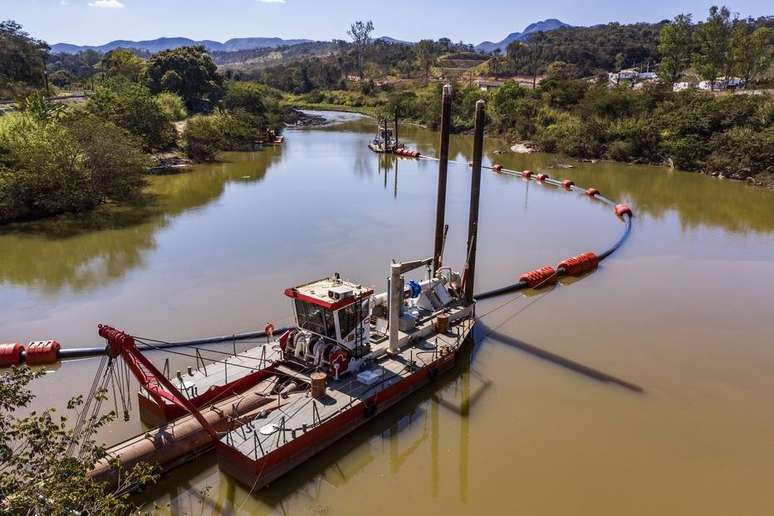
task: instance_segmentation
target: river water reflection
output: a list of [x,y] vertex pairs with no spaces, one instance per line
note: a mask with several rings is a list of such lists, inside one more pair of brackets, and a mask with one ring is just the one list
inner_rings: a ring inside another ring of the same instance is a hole
[[[142,495],[142,500],[172,512],[218,512],[363,514],[424,513],[445,514],[770,514],[774,508],[770,479],[774,476],[774,416],[769,399],[774,390],[774,193],[736,183],[658,168],[607,163],[573,163],[574,169],[557,168],[562,159],[549,155],[509,154],[505,141],[486,141],[486,159],[514,169],[542,169],[631,204],[636,216],[632,238],[594,274],[539,295],[522,296],[483,319],[471,364],[349,437],[264,491],[251,494],[218,472],[211,457],[179,470]],[[100,344],[95,324],[105,322],[147,337],[174,339],[230,333],[286,323],[291,311],[283,289],[333,272],[383,290],[389,261],[431,255],[437,164],[375,156],[365,147],[374,130],[372,120],[337,114],[335,123],[323,128],[286,131],[286,145],[253,153],[228,153],[220,163],[198,166],[190,173],[153,177],[142,205],[121,210],[106,209],[80,220],[67,217],[0,229],[0,341],[58,338],[66,348]],[[605,207],[582,196],[486,172],[483,177],[477,282],[479,291],[512,282],[520,273],[587,250],[602,250],[618,238],[623,226]],[[70,395],[87,390],[98,362],[88,359],[63,364],[35,384],[37,406],[62,405]],[[447,263],[462,265],[469,193],[469,168],[449,166]],[[537,347],[642,387],[642,394],[597,380],[524,351],[525,346]],[[435,155],[438,135],[416,126],[400,130],[410,147]],[[110,444],[142,430],[136,415],[130,423],[115,425],[99,436]],[[465,162],[472,155],[472,138],[459,136],[452,139],[452,155]],[[481,315],[511,298],[481,302]],[[183,369],[187,362],[172,358],[172,368]]]

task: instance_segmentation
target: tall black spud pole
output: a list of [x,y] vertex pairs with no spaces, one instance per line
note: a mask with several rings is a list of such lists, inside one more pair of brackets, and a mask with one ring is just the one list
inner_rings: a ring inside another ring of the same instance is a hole
[[477,100],[475,108],[475,124],[474,135],[473,166],[471,182],[471,193],[467,247],[468,255],[464,289],[465,301],[470,305],[473,301],[474,281],[475,277],[478,224],[482,161],[485,118],[485,104],[484,100]]
[[447,84],[443,88],[441,118],[441,129],[439,163],[435,235],[433,261],[433,272],[437,271],[442,266],[442,258],[444,238],[445,214],[448,162],[451,107],[451,86]]

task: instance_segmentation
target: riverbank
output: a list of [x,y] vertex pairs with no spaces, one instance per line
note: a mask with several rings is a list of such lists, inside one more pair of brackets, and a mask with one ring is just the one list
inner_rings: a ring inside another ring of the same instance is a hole
[[[537,93],[508,82],[495,91],[485,92],[471,86],[457,85],[453,99],[456,116],[452,122],[452,132],[467,135],[472,129],[472,107],[480,97],[487,101],[489,124],[487,134],[511,140],[515,152],[535,151],[560,154],[578,160],[610,160],[621,163],[656,165],[746,182],[759,187],[773,188],[774,182],[774,131],[766,115],[772,108],[772,99],[766,96],[710,95],[695,91],[676,93],[657,87],[635,90],[594,86],[582,81],[554,77],[543,82]],[[309,109],[335,110],[378,116],[393,113],[397,107],[404,121],[433,129],[437,123],[438,84],[424,87],[375,93],[368,97],[356,91],[319,91],[304,95],[286,95],[285,100],[291,105]]]
[[362,106],[358,107],[322,102],[311,102],[305,101],[298,97],[288,96],[285,100],[286,105],[290,108],[297,110],[326,111],[334,111],[354,113],[360,114],[372,117],[377,117],[379,109],[373,107],[368,107]]

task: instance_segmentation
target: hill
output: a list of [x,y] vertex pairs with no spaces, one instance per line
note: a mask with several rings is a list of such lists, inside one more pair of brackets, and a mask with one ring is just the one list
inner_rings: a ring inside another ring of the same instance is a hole
[[530,24],[525,28],[523,32],[515,32],[510,34],[500,41],[495,43],[487,41],[481,43],[474,48],[478,51],[490,53],[499,48],[504,54],[509,44],[515,41],[524,41],[532,34],[540,31],[547,32],[563,28],[568,28],[572,26],[557,19],[552,18]]
[[218,51],[227,52],[268,48],[274,48],[310,42],[312,40],[300,39],[284,39],[276,37],[257,37],[233,38],[223,43],[211,40],[202,40],[198,41],[181,37],[163,37],[158,39],[140,41],[120,40],[115,40],[105,44],[96,46],[82,45],[76,45],[65,43],[58,43],[51,46],[51,52],[56,53],[63,53],[72,54],[87,50],[93,50],[101,53],[105,53],[118,48],[129,48],[154,53],[169,49],[179,48],[183,46],[202,45],[210,51]]

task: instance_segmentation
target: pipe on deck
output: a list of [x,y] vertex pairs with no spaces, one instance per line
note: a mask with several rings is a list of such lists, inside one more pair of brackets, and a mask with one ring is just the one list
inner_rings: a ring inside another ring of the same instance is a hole
[[[119,472],[108,459],[117,459],[124,471],[140,463],[149,463],[158,465],[162,471],[166,471],[193,458],[214,444],[212,437],[193,416],[188,415],[107,449],[107,459],[100,460],[90,474],[95,480],[114,483]],[[233,430],[251,421],[260,413],[261,409],[272,403],[277,408],[277,398],[261,396],[251,392],[229,398],[207,409],[201,411],[202,415],[216,432],[222,434]],[[298,393],[282,399],[282,404],[286,404],[305,394]]]

